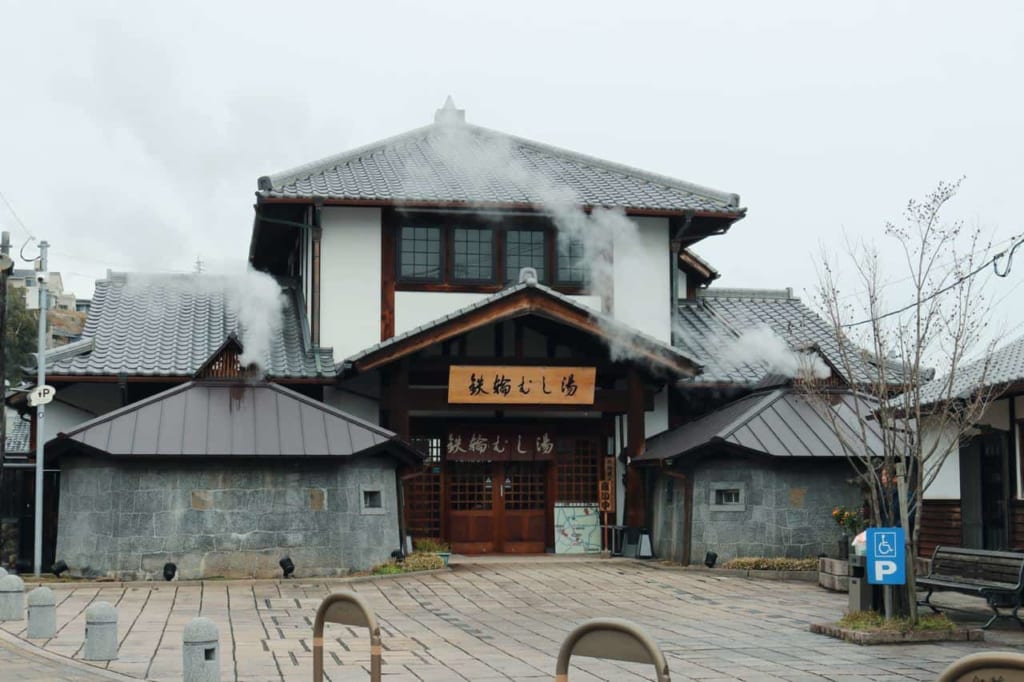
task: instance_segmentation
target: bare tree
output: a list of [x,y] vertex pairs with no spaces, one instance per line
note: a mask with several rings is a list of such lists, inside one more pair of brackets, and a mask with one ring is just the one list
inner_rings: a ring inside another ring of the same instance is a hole
[[[942,211],[959,190],[959,182],[942,183],[922,200],[909,201],[902,222],[886,224],[885,234],[903,259],[896,281],[886,278],[877,245],[866,241],[848,242],[841,260],[823,249],[816,302],[833,330],[842,366],[836,367],[860,400],[845,400],[848,409],[836,410],[836,381],[807,383],[809,393],[831,407],[825,410],[868,501],[872,526],[900,525],[906,531],[907,585],[900,610],[917,623],[915,561],[920,540],[923,494],[934,481],[945,461],[966,440],[993,397],[986,382],[992,342],[986,342],[989,314],[980,273],[992,263],[979,229],[966,229],[961,221],[945,221]],[[883,290],[896,283],[907,298],[901,308],[886,301]],[[840,287],[850,279],[856,294],[849,295]],[[852,277],[840,271],[840,264],[849,265]],[[973,355],[981,360],[967,362]]]

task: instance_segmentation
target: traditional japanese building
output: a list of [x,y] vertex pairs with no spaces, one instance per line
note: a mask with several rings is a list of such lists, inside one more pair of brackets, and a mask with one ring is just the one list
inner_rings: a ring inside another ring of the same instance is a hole
[[[259,381],[293,390],[288,399],[320,401],[332,419],[362,424],[392,444],[385,458],[401,480],[394,495],[380,498],[400,530],[379,534],[381,546],[363,554],[375,558],[405,537],[442,539],[459,552],[593,552],[607,545],[600,526],[647,527],[660,547],[691,546],[696,529],[663,523],[666,494],[660,474],[673,459],[671,429],[680,429],[758,389],[772,368],[760,362],[726,364],[721,352],[747,328],[760,325],[775,329],[793,349],[828,346],[825,324],[789,293],[709,289],[719,273],[690,248],[704,239],[723,235],[746,214],[738,196],[468,124],[449,99],[429,126],[258,180],[249,260],[253,268],[272,277],[281,296],[248,305],[281,317],[258,365],[259,377],[245,377],[246,367],[221,377],[215,359],[234,343],[243,354],[247,327],[227,298],[240,287],[196,276],[111,276],[98,284],[83,339],[48,354],[48,373],[60,396],[48,412],[47,440],[60,433],[50,450],[74,464],[79,482],[90,465],[145,468],[162,460],[145,446],[120,453],[93,447],[87,437],[108,422],[127,428],[139,414],[133,404],[174,405],[212,381]],[[196,449],[175,466],[177,487],[185,485],[182,467],[216,467],[217,458]],[[327,445],[318,464],[362,461]],[[688,520],[695,514],[692,481],[681,487]],[[300,468],[303,458],[281,449],[276,456]],[[659,434],[657,456],[643,458],[650,439]],[[275,544],[246,548],[264,554],[288,548]],[[204,418],[184,410],[180,429]],[[423,464],[407,456],[406,443],[424,456]],[[187,559],[202,574],[202,553]],[[325,572],[331,558],[316,555]]]

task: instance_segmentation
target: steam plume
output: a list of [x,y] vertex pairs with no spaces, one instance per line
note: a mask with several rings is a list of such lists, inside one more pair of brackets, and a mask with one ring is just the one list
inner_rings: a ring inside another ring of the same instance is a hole
[[722,363],[728,367],[736,367],[758,363],[765,364],[770,372],[792,378],[804,378],[827,379],[831,374],[831,370],[821,357],[815,353],[794,351],[784,339],[767,326],[758,326],[747,330],[734,340],[726,344],[721,355]]

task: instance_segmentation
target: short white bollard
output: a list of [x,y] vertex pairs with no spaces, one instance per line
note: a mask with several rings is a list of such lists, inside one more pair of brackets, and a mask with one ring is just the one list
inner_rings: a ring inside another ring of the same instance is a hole
[[0,578],[4,577],[8,574],[6,570],[1,565],[0,567]]
[[185,626],[183,634],[183,682],[221,682],[220,670],[219,637],[217,625],[211,619],[204,617],[198,617],[193,619]]
[[0,578],[0,621],[24,620],[24,582],[16,575],[7,575]]
[[116,659],[118,648],[117,615],[116,609],[108,603],[103,601],[92,604],[86,611],[86,621],[83,660],[107,661]]
[[56,632],[56,598],[54,592],[49,587],[41,586],[29,592],[27,596],[28,614],[27,637],[31,639],[45,639],[52,638]]

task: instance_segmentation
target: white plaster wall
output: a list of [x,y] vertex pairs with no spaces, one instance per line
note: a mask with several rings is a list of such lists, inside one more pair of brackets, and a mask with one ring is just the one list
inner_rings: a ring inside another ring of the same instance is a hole
[[381,212],[379,208],[350,207],[325,207],[322,212],[321,271],[321,345],[333,347],[335,360],[340,361],[380,341],[381,279]]
[[[921,433],[922,442],[925,452],[929,451],[934,445],[938,444],[937,452],[941,453],[948,449],[949,453],[941,463],[938,473],[932,483],[924,492],[924,499],[960,499],[960,490],[959,445],[954,442],[956,434],[949,430],[944,432],[926,422]],[[926,464],[925,471],[926,478],[929,474],[931,467]]]
[[369,397],[356,387],[348,391],[344,386],[340,388],[326,387],[324,391],[324,402],[333,407],[372,424],[379,424],[379,404],[377,400]]
[[53,402],[46,406],[44,422],[44,440],[48,442],[56,437],[58,433],[67,432],[76,426],[97,416],[88,411],[58,402]]
[[[492,294],[465,293],[461,292],[434,292],[396,291],[395,296],[395,331],[397,335],[431,322],[443,316],[487,298]],[[596,311],[601,311],[601,300],[599,296],[582,295],[570,297],[575,301]],[[335,348],[335,358],[341,357]]]
[[978,423],[988,425],[1007,432],[1010,428],[1009,399],[1004,399],[995,401],[988,405],[984,413],[978,421]]
[[398,335],[449,314],[461,308],[475,303],[487,297],[489,294],[451,292],[422,292],[396,291],[395,296],[395,334]]
[[645,413],[645,437],[648,438],[667,430],[669,425],[668,392],[667,388],[662,388],[662,390],[654,396],[654,409]]
[[670,243],[668,218],[633,217],[638,229],[635,239],[619,232],[615,237],[613,278],[614,286],[613,311],[615,318],[644,332],[664,342],[669,342],[671,334],[670,283]]

